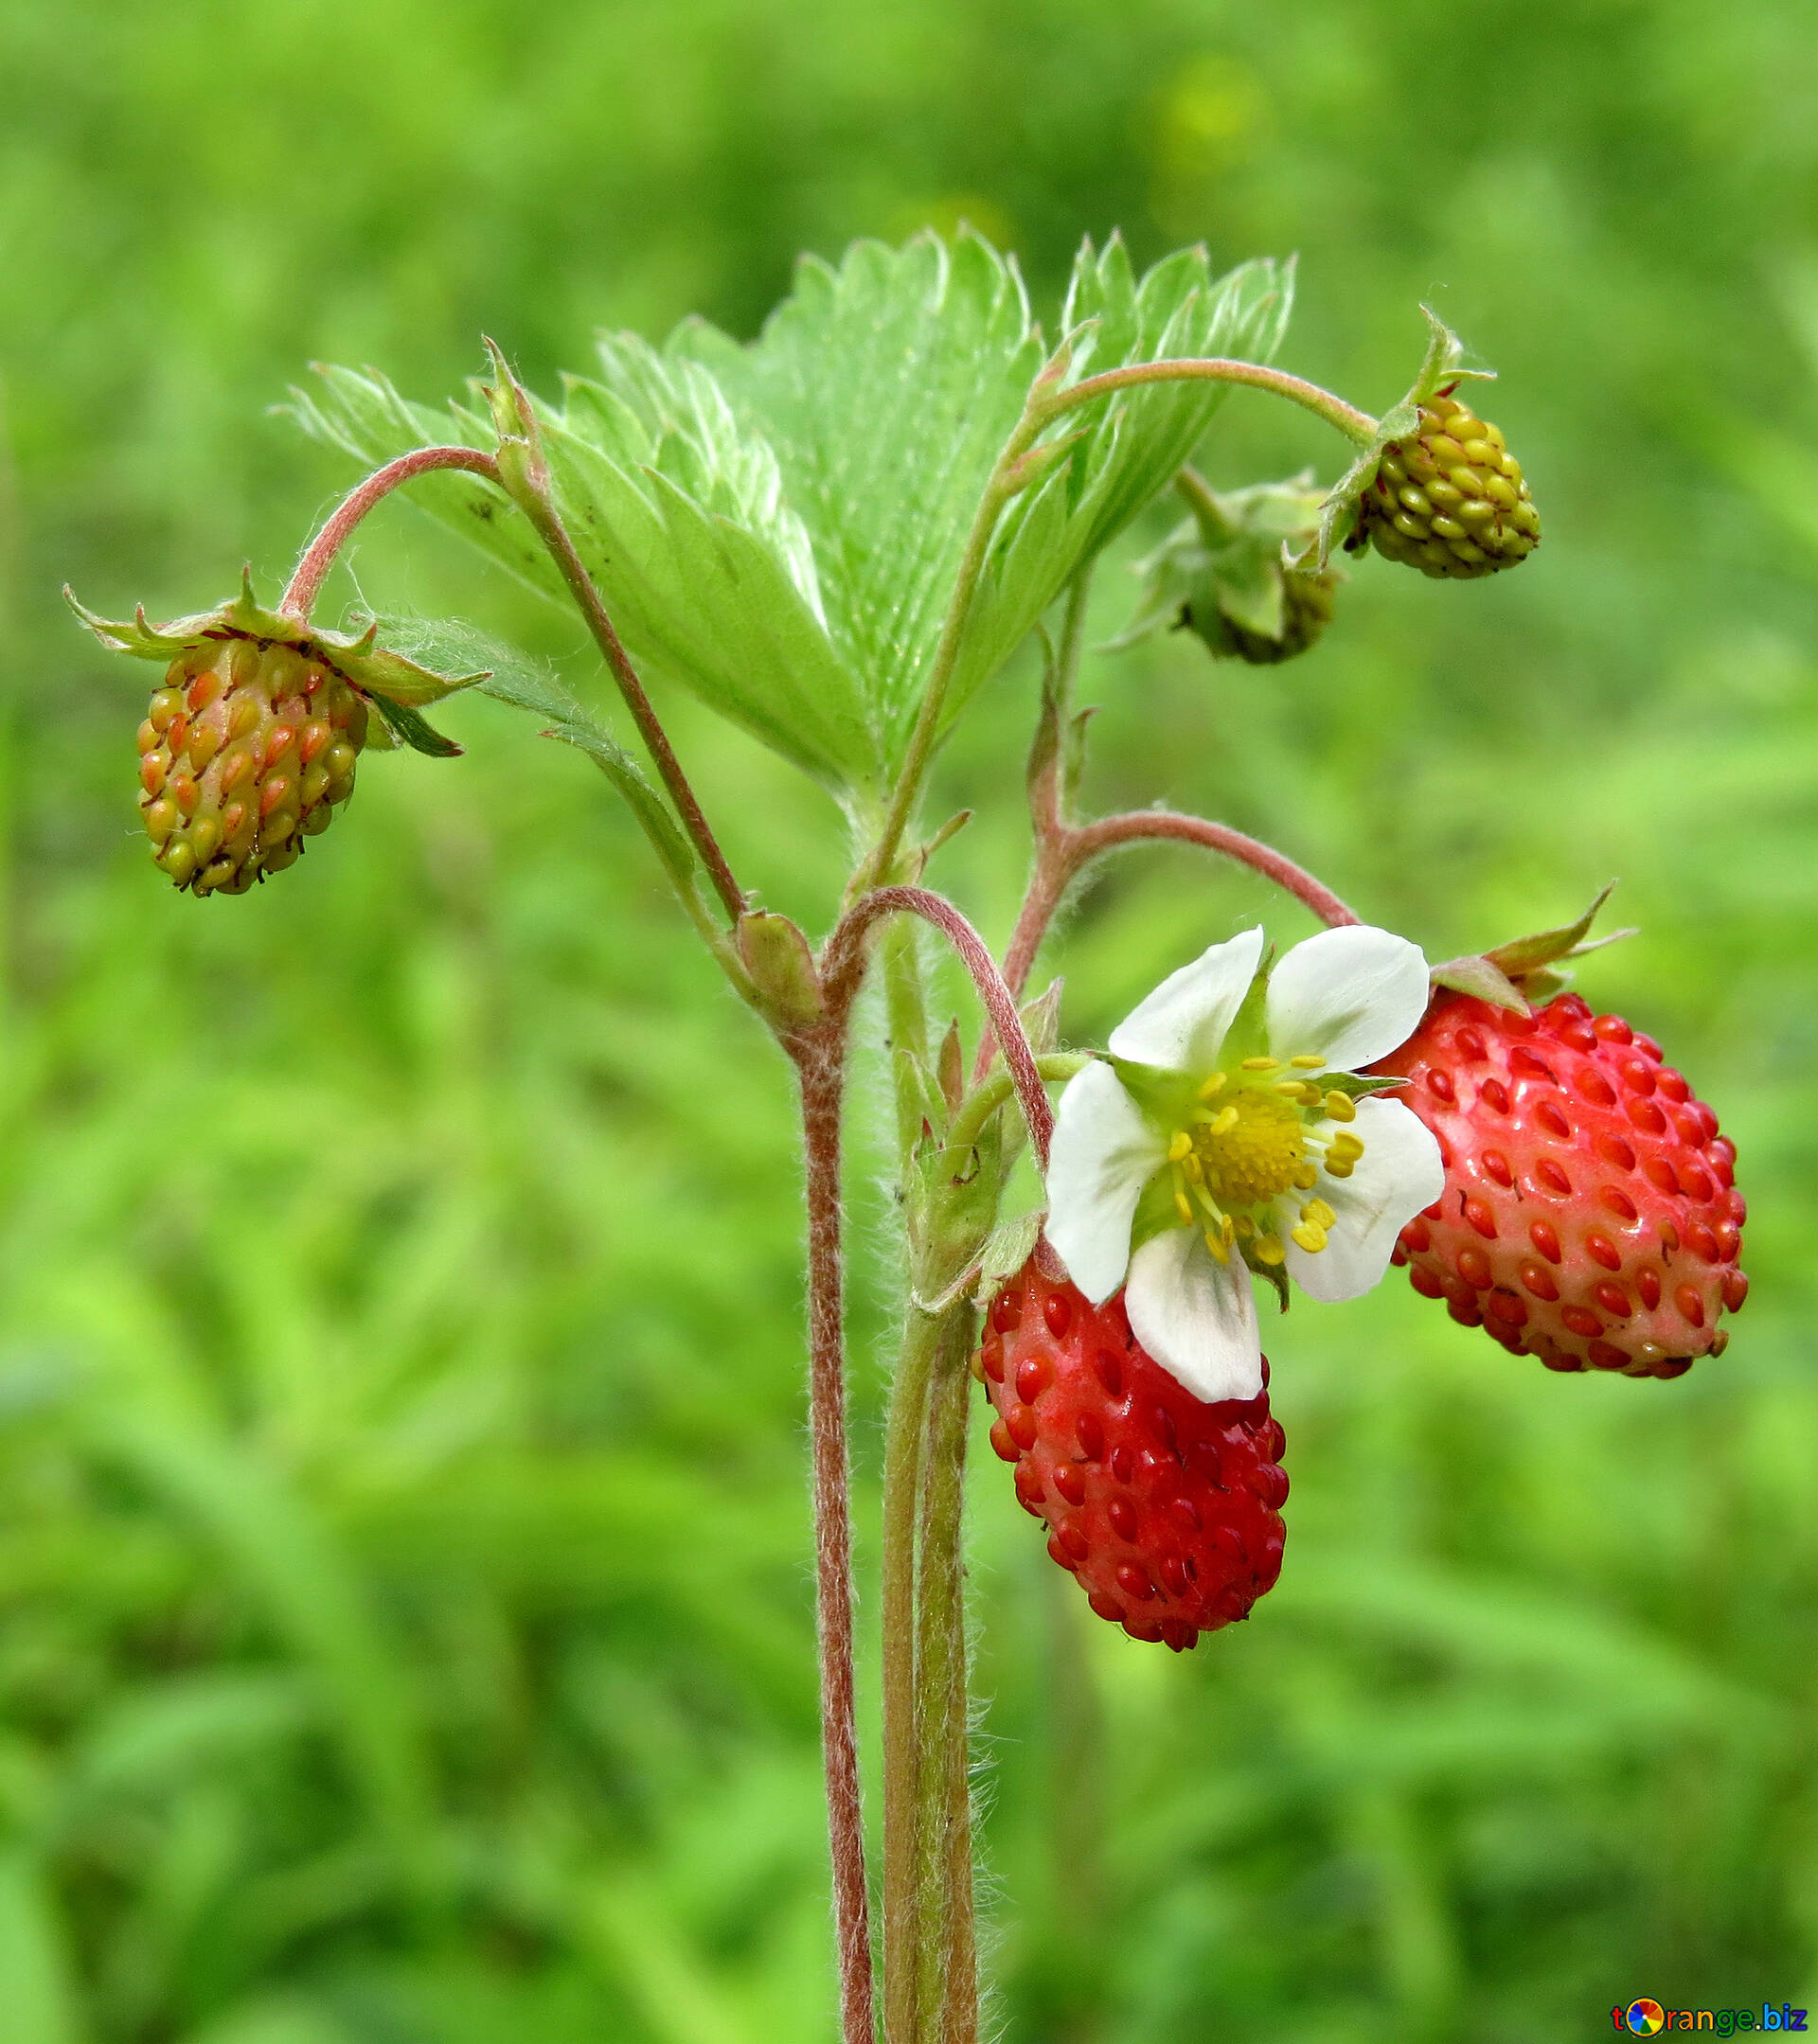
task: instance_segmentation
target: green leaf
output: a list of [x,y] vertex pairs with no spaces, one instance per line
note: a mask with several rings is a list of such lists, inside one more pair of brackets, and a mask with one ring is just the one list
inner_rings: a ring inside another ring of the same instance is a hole
[[[881,773],[875,730],[863,692],[827,637],[804,530],[783,505],[770,450],[739,424],[705,369],[663,359],[642,343],[623,336],[604,345],[603,364],[623,388],[571,379],[563,409],[537,405],[544,453],[560,515],[631,656],[641,668],[682,684],[841,795],[874,783]],[[381,379],[339,368],[323,372],[323,388],[293,408],[305,428],[372,465],[449,436],[449,420],[408,404]],[[412,484],[412,496],[525,581],[565,603],[567,592],[524,513],[489,489],[473,490],[438,471]],[[453,427],[472,444],[488,444],[491,432],[474,413],[452,405]]]
[[[684,324],[660,351],[627,334],[601,341],[598,379],[567,379],[561,407],[536,406],[543,445],[561,515],[633,660],[682,684],[844,796],[883,785],[894,775],[916,714],[978,506],[1044,356],[1015,266],[968,230],[950,245],[924,234],[900,249],[858,242],[837,267],[805,259],[791,295],[747,347],[700,321]],[[1126,526],[1186,459],[1227,392],[1219,384],[1182,382],[1095,402],[1033,452],[1048,470],[1011,508],[999,531],[956,678],[954,709],[1009,656],[1077,568]],[[1074,375],[1169,354],[1272,354],[1289,313],[1291,270],[1264,261],[1215,279],[1201,249],[1171,258],[1137,281],[1119,240],[1099,256],[1088,246],[1078,264],[1066,318],[1091,324],[1076,353]],[[372,465],[450,435],[489,446],[488,423],[460,404],[446,418],[408,404],[380,377],[333,368],[293,409],[305,428]],[[440,471],[411,484],[411,495],[536,587],[557,595],[560,584],[525,516],[473,478]]]
[[[1068,432],[1087,427],[1062,465],[1010,507],[993,541],[949,702],[949,718],[1009,656],[1076,572],[1111,542],[1169,484],[1201,440],[1232,386],[1211,382],[1186,381],[1114,393],[1062,418]],[[1175,254],[1136,280],[1121,240],[1114,237],[1101,255],[1085,243],[1077,261],[1065,315],[1069,324],[1094,323],[1076,347],[1067,376],[1070,384],[1114,366],[1187,356],[1235,356],[1267,362],[1277,348],[1292,309],[1293,267],[1262,258],[1215,278],[1203,248]]]
[[811,258],[799,264],[794,289],[749,347],[699,322],[684,326],[669,341],[668,354],[706,364],[741,416],[756,424],[775,452],[783,489],[811,539],[828,633],[875,717],[886,763],[894,766],[913,720],[965,546],[983,492],[1043,357],[1016,267],[968,230],[950,245],[927,233],[894,250],[870,240],[850,247],[837,269]]

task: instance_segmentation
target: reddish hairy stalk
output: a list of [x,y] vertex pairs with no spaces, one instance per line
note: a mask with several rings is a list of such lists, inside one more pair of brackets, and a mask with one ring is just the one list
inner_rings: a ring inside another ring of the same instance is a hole
[[[1121,844],[1156,840],[1193,844],[1233,859],[1264,875],[1298,898],[1328,926],[1354,924],[1361,920],[1341,898],[1303,868],[1261,842],[1211,820],[1159,809],[1124,812],[1078,827],[1060,823],[1051,773],[1039,776],[1034,789],[1039,844],[1036,866],[1006,955],[1002,977],[1012,999],[1021,998],[1043,941],[1069,885],[1091,860]],[[992,1044],[981,1044],[972,1077],[976,1086],[990,1070]]]
[[854,1695],[851,1536],[844,1372],[842,1220],[840,1147],[847,1005],[837,1005],[829,1021],[790,1045],[799,1072],[806,1165],[811,1380],[810,1406],[815,1534],[821,1715],[844,2044],[874,2044],[873,1983]]
[[919,915],[946,934],[970,974],[989,1020],[992,1037],[1006,1060],[1040,1165],[1045,1170],[1054,1115],[1033,1052],[1018,1014],[1015,998],[980,936],[960,911],[937,894],[918,887],[891,886],[870,892],[854,904],[828,941],[824,969],[829,1004],[844,1012],[855,992],[864,966],[864,939],[870,927],[887,914],[904,913]]
[[459,470],[472,472],[498,486],[502,480],[495,457],[478,449],[451,445],[419,449],[399,457],[372,473],[347,496],[309,544],[279,603],[280,613],[305,620],[341,547],[366,514],[391,491],[419,474],[437,470]]
[[568,586],[602,654],[644,743],[728,915],[736,922],[745,910],[745,898],[711,829],[593,582],[579,558],[548,493],[514,499],[534,525]]

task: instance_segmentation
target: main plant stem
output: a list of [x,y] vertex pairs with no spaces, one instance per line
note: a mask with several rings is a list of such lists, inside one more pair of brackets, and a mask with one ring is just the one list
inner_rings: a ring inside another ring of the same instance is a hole
[[844,1013],[793,1044],[799,1077],[806,1164],[810,1348],[810,1412],[816,1553],[816,1600],[823,1750],[839,1968],[843,2044],[874,2044],[875,2032],[865,1864],[856,1736],[849,1488],[844,1366],[844,1299],[840,1166],[846,1020]]
[[973,2044],[979,2029],[971,1800],[969,1700],[962,1542],[970,1372],[976,1315],[969,1300],[942,1314],[929,1383],[921,1492],[917,1625],[916,1708],[919,1731],[917,1835],[921,1909],[920,1997],[931,2044]]

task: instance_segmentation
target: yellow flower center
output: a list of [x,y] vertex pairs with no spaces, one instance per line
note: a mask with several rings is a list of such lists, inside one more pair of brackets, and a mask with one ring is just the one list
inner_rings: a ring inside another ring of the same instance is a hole
[[1199,1181],[1217,1202],[1227,1210],[1250,1208],[1289,1189],[1305,1156],[1300,1111],[1277,1094],[1246,1088],[1190,1131],[1190,1155],[1200,1165]]
[[[1309,1077],[1286,1077],[1277,1059],[1248,1058],[1236,1075],[1216,1072],[1200,1089],[1194,1104],[1170,1138],[1168,1157],[1175,1204],[1183,1225],[1203,1229],[1208,1249],[1222,1262],[1236,1240],[1243,1240],[1249,1259],[1266,1265],[1280,1265],[1285,1252],[1274,1231],[1274,1202],[1292,1188],[1310,1195],[1317,1181],[1316,1160],[1334,1178],[1348,1178],[1364,1146],[1347,1128],[1329,1135],[1315,1134],[1312,1124],[1326,1118],[1347,1123],[1356,1111],[1347,1094],[1326,1091]],[[1310,1198],[1298,1206],[1299,1224],[1289,1230],[1292,1240],[1310,1253],[1324,1249],[1336,1215],[1325,1200]],[[1321,1059],[1296,1058],[1292,1067],[1317,1067]]]

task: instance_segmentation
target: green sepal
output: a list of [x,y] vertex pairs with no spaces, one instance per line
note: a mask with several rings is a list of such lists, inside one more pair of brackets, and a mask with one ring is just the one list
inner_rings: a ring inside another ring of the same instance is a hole
[[943,1144],[949,1122],[949,1108],[936,1075],[920,1055],[905,1045],[897,1045],[892,1054],[897,1075],[897,1092],[899,1096],[900,1146],[906,1151],[925,1150],[930,1143]]
[[1386,450],[1417,431],[1420,407],[1445,385],[1467,380],[1493,380],[1496,372],[1461,366],[1465,345],[1425,304],[1420,309],[1429,326],[1428,343],[1419,372],[1405,397],[1378,420],[1375,434],[1328,496],[1322,507],[1311,563],[1320,570],[1327,568],[1334,542],[1347,539],[1354,525],[1356,506],[1374,480]]
[[1509,942],[1485,954],[1488,960],[1511,978],[1532,972],[1539,968],[1597,949],[1638,933],[1631,929],[1619,930],[1595,940],[1586,941],[1592,924],[1617,883],[1613,880],[1601,890],[1582,915],[1573,923]]
[[825,1000],[805,933],[787,916],[770,910],[752,910],[740,916],[735,941],[740,957],[749,974],[762,1013],[779,1032],[787,1035],[810,1028],[825,1018]]
[[235,639],[294,649],[303,658],[330,667],[365,696],[409,708],[434,702],[488,679],[483,671],[454,676],[439,674],[378,643],[379,624],[375,619],[356,633],[335,632],[262,605],[254,597],[250,567],[244,570],[241,594],[212,610],[153,627],[140,606],[130,622],[109,621],[84,608],[66,585],[62,594],[73,612],[102,644],[134,656],[168,664],[183,655]]
[[[383,728],[384,738],[375,748],[383,751],[401,745],[428,756],[445,758],[463,756],[465,749],[436,730],[415,708],[369,691],[366,699],[376,715],[375,721]],[[369,722],[367,740],[369,747],[375,744],[374,730]]]
[[1033,1053],[1039,1058],[1053,1052],[1058,1045],[1060,1010],[1065,981],[1057,976],[1041,994],[1022,1006],[1019,1015]]
[[1408,1080],[1400,1076],[1379,1077],[1354,1074],[1335,1072],[1305,1075],[1324,1092],[1342,1092],[1354,1100],[1366,1098],[1405,1086]]
[[1528,1013],[1533,1004],[1544,1003],[1572,983],[1572,973],[1557,969],[1564,961],[1581,956],[1639,933],[1631,926],[1591,939],[1590,928],[1616,884],[1613,880],[1600,891],[1583,914],[1571,923],[1512,940],[1483,954],[1470,954],[1435,965],[1430,972],[1434,984],[1519,1013]]
[[986,1306],[1003,1284],[1021,1271],[1034,1252],[1045,1222],[1046,1209],[1034,1209],[1000,1221],[991,1231],[978,1257],[974,1303],[981,1307]]
[[936,1069],[939,1088],[950,1119],[957,1111],[965,1092],[964,1057],[958,1019],[954,1017],[941,1040]]
[[918,1160],[912,1179],[910,1235],[917,1248],[917,1293],[919,1298],[963,1282],[992,1230],[1003,1188],[1004,1167],[1001,1117],[993,1116],[974,1141],[959,1148],[930,1146]]
[[1484,955],[1466,955],[1432,967],[1430,976],[1433,985],[1482,1000],[1488,1004],[1522,1014],[1529,1013],[1529,1002],[1503,970]]
[[1270,1264],[1251,1255],[1253,1244],[1243,1243],[1237,1246],[1242,1251],[1242,1261],[1252,1274],[1264,1280],[1276,1294],[1279,1311],[1284,1314],[1290,1310],[1291,1297],[1290,1285],[1285,1264]]

